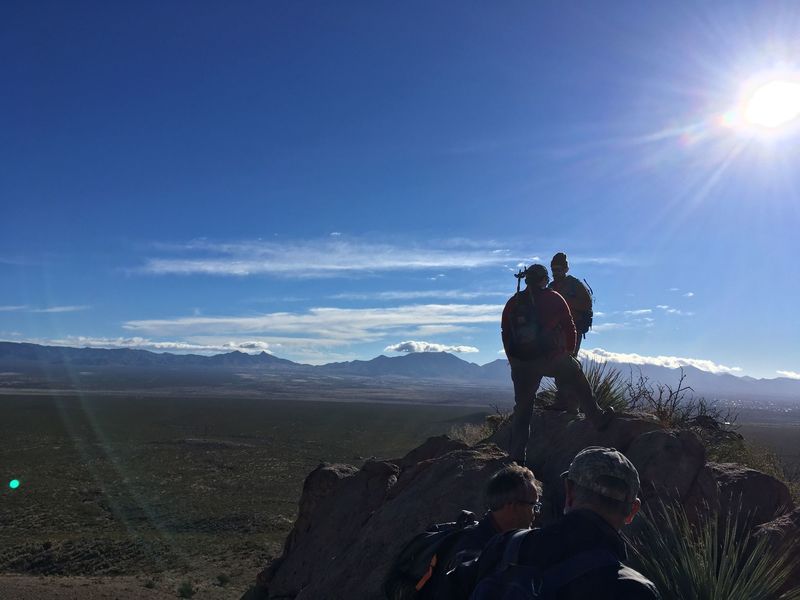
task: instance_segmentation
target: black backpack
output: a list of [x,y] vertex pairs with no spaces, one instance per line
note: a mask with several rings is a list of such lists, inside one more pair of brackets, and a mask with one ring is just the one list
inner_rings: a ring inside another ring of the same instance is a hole
[[512,534],[506,545],[502,559],[492,574],[480,580],[470,596],[470,600],[555,600],[557,591],[576,579],[598,568],[621,565],[616,556],[608,549],[598,548],[579,553],[563,561],[545,569],[538,567],[519,564],[519,554],[522,543],[531,530],[519,530]]
[[531,294],[526,291],[516,293],[514,306],[511,316],[511,348],[514,356],[523,359],[534,359],[544,353],[547,348],[539,321],[536,305]]
[[447,559],[450,550],[466,531],[476,527],[478,522],[474,514],[463,510],[457,521],[433,525],[424,532],[417,535],[403,548],[395,560],[383,586],[386,597],[391,600],[420,599],[432,596],[427,593],[434,585],[437,578],[443,575],[443,564]]

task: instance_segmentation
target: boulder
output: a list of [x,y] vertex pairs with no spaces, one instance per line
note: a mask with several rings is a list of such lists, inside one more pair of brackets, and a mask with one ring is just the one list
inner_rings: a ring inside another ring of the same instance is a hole
[[783,591],[800,587],[800,508],[796,508],[791,512],[783,515],[769,522],[762,524],[756,528],[755,536],[758,538],[763,536],[768,538],[772,547],[791,553],[791,561],[794,565],[792,573]]
[[689,431],[654,430],[638,436],[624,452],[638,470],[642,487],[641,496],[643,503],[658,500],[676,499],[683,503],[688,496],[705,462],[705,449],[697,437]]
[[[386,462],[368,462],[359,470],[339,469],[335,475],[346,475],[337,479],[335,496],[330,495],[332,474],[323,473],[333,467],[321,467],[310,476],[304,489],[300,511],[304,515],[314,514],[311,522],[299,519],[290,535],[284,555],[268,576],[261,579],[269,588],[270,598],[325,599],[349,598],[382,599],[381,585],[395,556],[412,537],[433,523],[451,521],[464,509],[483,514],[482,492],[488,478],[509,461],[507,455],[491,443],[470,449],[459,443],[455,449],[443,454],[415,451],[397,462],[407,465],[402,471],[398,464]],[[446,449],[440,440],[427,443],[429,450],[434,447]],[[413,464],[412,456],[430,456]],[[307,501],[316,503],[313,510],[306,505]]]
[[752,469],[733,463],[707,463],[719,487],[720,507],[722,513],[731,512],[735,515],[745,510],[752,526],[770,522],[778,516],[791,511],[794,507],[790,492],[786,485],[773,477]]

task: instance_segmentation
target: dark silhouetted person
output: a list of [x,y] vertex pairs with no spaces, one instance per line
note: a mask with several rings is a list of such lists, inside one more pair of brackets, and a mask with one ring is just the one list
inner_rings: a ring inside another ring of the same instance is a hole
[[515,397],[510,454],[519,464],[525,464],[527,446],[530,435],[530,423],[536,394],[543,376],[554,377],[559,393],[559,405],[554,409],[577,413],[579,408],[598,429],[605,429],[613,415],[610,409],[604,412],[596,403],[590,386],[577,359],[573,356],[576,342],[576,330],[566,301],[556,292],[547,288],[549,277],[544,265],[535,264],[527,268],[520,276],[524,276],[527,287],[510,298],[504,308],[501,325],[503,345],[510,364]]
[[408,543],[399,554],[384,584],[385,597],[393,600],[446,598],[450,596],[452,583],[446,576],[447,572],[461,562],[474,559],[494,536],[506,531],[530,528],[540,509],[539,496],[541,492],[541,485],[534,477],[530,469],[515,464],[502,469],[493,475],[486,485],[485,494],[487,512],[480,521],[466,527],[459,523],[438,525],[417,536]]
[[577,334],[575,348],[572,354],[577,357],[583,339],[591,327],[593,319],[592,298],[585,284],[577,278],[568,274],[569,266],[566,254],[560,251],[554,255],[551,261],[551,268],[553,279],[548,288],[557,292],[565,299],[569,307],[575,326]]
[[[653,583],[638,572],[624,565],[627,555],[625,543],[620,534],[621,529],[632,522],[640,507],[638,495],[640,487],[638,472],[630,461],[620,452],[612,448],[588,447],[577,454],[563,476],[566,496],[563,519],[542,529],[515,531],[496,536],[486,547],[478,560],[463,564],[452,573],[462,571],[461,581],[469,581],[471,570],[477,583],[471,597],[477,599],[501,597],[503,581],[513,580],[539,591],[543,597],[554,597],[558,600],[574,600],[590,598],[600,600],[654,600],[660,597]],[[549,596],[543,590],[554,594]]]
[[418,600],[450,597],[453,582],[446,577],[446,573],[461,562],[473,559],[478,556],[488,542],[496,535],[507,531],[530,528],[540,510],[541,484],[536,480],[532,471],[519,465],[512,465],[503,468],[490,478],[484,491],[487,511],[478,523],[460,531],[446,547],[435,555],[435,565],[432,557],[428,571],[419,581],[402,583],[405,577],[390,577],[385,588],[388,599],[397,600],[409,597],[408,587],[419,590],[412,596]]

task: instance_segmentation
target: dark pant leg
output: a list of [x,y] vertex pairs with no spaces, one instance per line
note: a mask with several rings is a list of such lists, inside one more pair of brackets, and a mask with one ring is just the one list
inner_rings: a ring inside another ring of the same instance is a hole
[[564,397],[573,400],[577,400],[580,409],[590,420],[594,420],[603,414],[592,393],[591,387],[577,359],[569,355],[555,358],[552,367],[556,385],[559,390],[564,390]]
[[542,377],[541,372],[536,369],[534,362],[522,362],[512,364],[512,379],[514,386],[515,404],[512,422],[511,444],[509,454],[520,465],[525,465],[527,444],[530,438],[530,424],[533,411],[535,396]]

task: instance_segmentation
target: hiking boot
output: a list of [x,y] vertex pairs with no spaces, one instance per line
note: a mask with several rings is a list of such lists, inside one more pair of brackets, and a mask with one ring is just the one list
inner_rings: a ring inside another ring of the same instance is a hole
[[615,413],[612,407],[607,407],[603,412],[596,416],[591,419],[591,422],[597,431],[603,431],[607,429],[615,417]]

